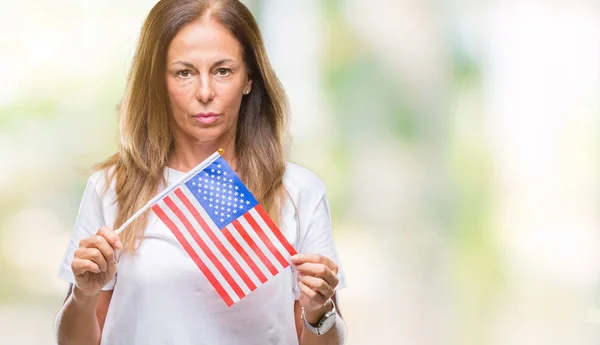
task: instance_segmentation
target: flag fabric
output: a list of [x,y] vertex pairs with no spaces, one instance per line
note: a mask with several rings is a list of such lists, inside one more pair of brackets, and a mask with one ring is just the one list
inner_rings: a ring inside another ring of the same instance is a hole
[[204,168],[190,177],[151,206],[152,210],[173,234],[228,307],[236,303],[283,270],[290,266],[289,257],[297,253],[262,207],[223,158],[219,156]]

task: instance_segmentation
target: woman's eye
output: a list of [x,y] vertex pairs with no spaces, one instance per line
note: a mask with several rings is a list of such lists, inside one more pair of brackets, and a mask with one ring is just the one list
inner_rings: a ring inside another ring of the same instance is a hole
[[182,78],[188,78],[192,75],[190,70],[182,70],[177,72],[177,76],[181,77]]
[[231,70],[227,68],[218,68],[217,71],[216,71],[219,76],[226,76],[230,74]]

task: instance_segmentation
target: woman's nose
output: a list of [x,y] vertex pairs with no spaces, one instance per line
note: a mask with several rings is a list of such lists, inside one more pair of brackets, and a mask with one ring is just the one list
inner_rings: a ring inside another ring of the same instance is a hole
[[197,100],[203,103],[207,103],[211,101],[215,96],[214,92],[214,88],[212,84],[212,80],[206,74],[198,79],[199,81],[196,92],[196,96]]

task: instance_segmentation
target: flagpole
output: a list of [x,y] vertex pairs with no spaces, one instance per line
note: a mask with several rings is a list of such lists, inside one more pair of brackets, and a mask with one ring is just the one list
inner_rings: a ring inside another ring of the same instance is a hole
[[205,160],[187,173],[176,183],[170,186],[154,197],[133,215],[114,232],[118,235],[125,230],[127,226],[131,224],[134,220],[146,211],[154,204],[161,199],[166,195],[170,193],[179,186],[197,173],[216,160],[224,152],[221,148]]

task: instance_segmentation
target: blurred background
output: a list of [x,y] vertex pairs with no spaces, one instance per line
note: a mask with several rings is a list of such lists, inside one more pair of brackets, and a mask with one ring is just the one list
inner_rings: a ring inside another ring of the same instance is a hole
[[[255,0],[246,2],[260,23],[271,60],[288,93],[292,109],[293,144],[289,159],[313,170],[326,182],[331,203],[336,240],[350,287],[340,292],[340,306],[349,328],[348,345],[393,344],[519,345],[598,344],[600,340],[600,130],[600,3],[596,0],[561,1],[451,0]],[[0,345],[54,344],[53,323],[67,288],[56,276],[91,166],[117,150],[116,111],[142,21],[156,1],[1,0],[0,9]]]

